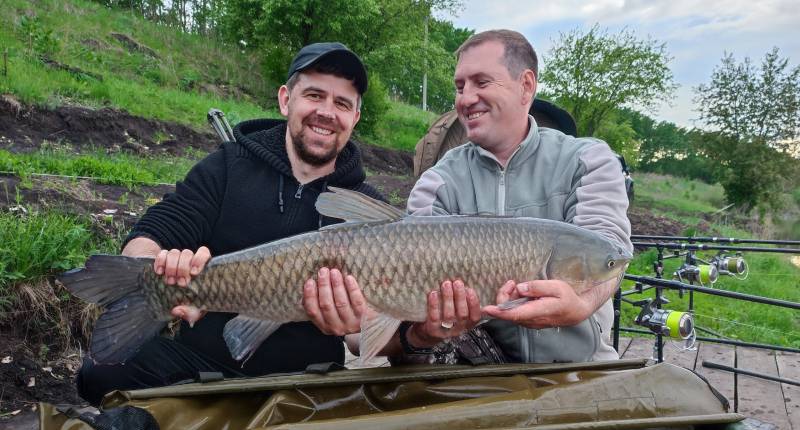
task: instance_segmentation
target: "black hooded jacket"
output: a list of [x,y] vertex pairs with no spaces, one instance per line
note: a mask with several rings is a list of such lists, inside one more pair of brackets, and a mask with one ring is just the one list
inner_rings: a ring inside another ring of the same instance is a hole
[[[150,208],[134,227],[126,241],[142,236],[155,240],[163,249],[196,249],[205,244],[215,256],[317,229],[321,226],[341,221],[319,215],[314,205],[319,194],[328,186],[351,189],[384,200],[374,188],[364,183],[365,177],[360,151],[351,140],[337,157],[334,173],[302,185],[293,177],[285,145],[286,121],[260,119],[242,122],[233,129],[237,142],[228,142],[194,166],[183,181],[176,184],[176,192],[166,195],[162,201]],[[304,370],[308,364],[333,361],[341,363],[345,359],[341,337],[323,335],[311,322],[285,324],[266,340],[241,369],[244,374],[251,375]],[[231,358],[222,338],[223,325],[236,314],[210,313],[191,328],[184,321],[177,340],[230,367],[239,369],[242,365]],[[287,287],[302,288],[302,284]]]

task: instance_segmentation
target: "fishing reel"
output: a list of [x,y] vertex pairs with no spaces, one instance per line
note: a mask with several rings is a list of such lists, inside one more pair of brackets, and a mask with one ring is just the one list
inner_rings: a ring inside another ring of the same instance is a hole
[[673,277],[682,282],[692,284],[697,283],[701,285],[713,284],[719,279],[719,268],[714,264],[694,264],[684,263],[679,269],[674,272]]
[[658,300],[648,299],[633,303],[633,304],[642,308],[635,320],[635,324],[645,327],[654,333],[678,340],[686,340],[693,336],[695,331],[693,317],[692,313],[658,308],[659,304],[665,304],[670,302],[666,298],[662,297]]
[[711,264],[718,269],[719,274],[723,275],[732,276],[738,279],[743,280],[747,278],[749,270],[747,263],[740,253],[733,255],[731,255],[720,253],[711,260]]

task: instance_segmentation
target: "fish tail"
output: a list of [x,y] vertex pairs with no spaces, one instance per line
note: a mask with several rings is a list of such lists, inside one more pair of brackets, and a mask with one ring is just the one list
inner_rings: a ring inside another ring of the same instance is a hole
[[144,270],[153,264],[153,259],[108,255],[93,255],[87,260],[85,268],[71,270],[58,277],[59,281],[74,295],[85,301],[98,304],[106,309],[95,324],[90,347],[91,355],[95,363],[102,364],[123,363],[131,357],[149,340],[157,335],[165,327],[170,315],[163,310],[154,308],[146,298],[142,275]]

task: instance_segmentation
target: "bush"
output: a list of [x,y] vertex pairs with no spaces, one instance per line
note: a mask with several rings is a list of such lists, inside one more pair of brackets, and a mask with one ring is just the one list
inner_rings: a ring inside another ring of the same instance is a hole
[[390,103],[388,97],[388,92],[380,77],[377,73],[372,73],[369,78],[369,87],[362,100],[361,117],[358,126],[359,133],[365,135],[374,136],[376,132],[378,124],[390,108]]
[[30,50],[39,54],[48,56],[52,55],[60,50],[60,41],[53,33],[52,29],[45,28],[39,18],[35,16],[33,17],[23,16],[20,21],[20,31],[22,38]]

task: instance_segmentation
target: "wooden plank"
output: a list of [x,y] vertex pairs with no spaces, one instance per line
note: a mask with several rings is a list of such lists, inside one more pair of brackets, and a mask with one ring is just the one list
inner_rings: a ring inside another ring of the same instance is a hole
[[[737,375],[738,387],[738,411],[748,417],[777,426],[780,429],[789,429],[790,425],[788,415],[785,406],[783,394],[780,383],[744,375]],[[736,347],[737,367],[741,369],[778,376],[777,364],[774,351],[750,348]]]
[[730,411],[734,411],[735,404],[734,373],[702,367],[702,362],[707,361],[733,367],[734,365],[736,350],[734,346],[708,342],[700,344],[695,370],[707,379],[711,385],[727,398],[730,404]]
[[[800,386],[788,384],[781,384],[783,390],[784,402],[792,430],[800,430]],[[776,358],[779,375],[784,378],[800,381],[800,354],[787,352],[778,352]]]
[[621,358],[625,352],[628,348],[632,339],[630,338],[624,337],[620,337],[619,340],[618,352]]
[[653,352],[654,338],[650,337],[645,338],[637,337],[633,338],[627,349],[624,353],[621,358],[652,358]]
[[685,342],[682,341],[678,342],[668,338],[665,342],[663,349],[663,357],[665,362],[686,368],[690,370],[694,370],[696,361],[700,347],[700,343],[699,342],[694,345],[694,349],[688,350],[684,350]]

